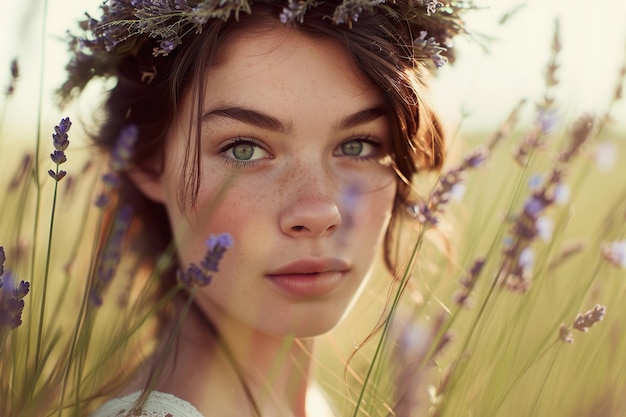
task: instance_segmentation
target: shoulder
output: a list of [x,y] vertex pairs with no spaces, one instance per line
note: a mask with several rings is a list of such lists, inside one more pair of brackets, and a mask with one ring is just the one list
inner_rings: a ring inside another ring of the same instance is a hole
[[193,405],[171,394],[156,391],[151,393],[143,406],[140,410],[134,410],[133,407],[142,392],[136,392],[121,398],[112,399],[105,403],[92,414],[91,417],[125,417],[129,416],[136,417],[204,417]]

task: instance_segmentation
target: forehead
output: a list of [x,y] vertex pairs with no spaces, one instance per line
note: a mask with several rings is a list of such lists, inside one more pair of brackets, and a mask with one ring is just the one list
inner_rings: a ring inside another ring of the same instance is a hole
[[272,103],[290,96],[301,103],[323,100],[330,105],[337,99],[343,104],[378,106],[383,105],[384,98],[381,92],[357,66],[351,56],[346,46],[333,39],[306,34],[298,30],[280,26],[254,28],[250,27],[232,34],[221,47],[220,60],[209,68],[206,80],[207,91],[206,100],[210,103],[228,102],[235,99],[247,101]]

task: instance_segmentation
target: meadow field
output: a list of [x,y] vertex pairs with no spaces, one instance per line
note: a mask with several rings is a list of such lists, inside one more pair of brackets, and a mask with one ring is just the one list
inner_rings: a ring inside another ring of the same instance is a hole
[[[352,312],[338,328],[325,336],[315,352],[319,382],[337,404],[341,416],[456,417],[488,416],[527,417],[626,417],[626,118],[622,95],[626,64],[615,68],[611,94],[602,111],[572,115],[561,110],[559,74],[569,69],[560,65],[558,42],[554,42],[545,66],[544,93],[527,97],[506,116],[487,125],[467,129],[463,118],[448,126],[450,157],[441,173],[419,176],[414,180],[416,200],[397,235],[400,251],[395,255],[400,267],[393,275],[380,264]],[[68,163],[52,161],[54,124],[47,123],[48,112],[29,130],[14,126],[11,105],[24,80],[17,76],[7,82],[0,121],[0,288],[0,416],[85,415],[82,401],[117,378],[108,371],[125,357],[139,358],[153,347],[143,339],[159,310],[143,304],[158,274],[147,274],[133,257],[123,257],[128,248],[118,246],[112,266],[116,277],[103,284],[97,278],[104,261],[93,257],[94,251],[127,231],[118,211],[94,202],[101,196],[114,196],[115,189],[102,181],[101,174],[112,171],[107,159],[90,146],[85,134],[94,128],[86,110],[71,108],[70,146],[63,150]],[[103,298],[100,306],[89,303],[95,287]]]

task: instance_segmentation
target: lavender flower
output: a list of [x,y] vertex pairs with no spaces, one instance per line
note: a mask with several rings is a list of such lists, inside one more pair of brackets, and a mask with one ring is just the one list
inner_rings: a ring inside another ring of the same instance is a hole
[[543,240],[547,242],[551,240],[554,226],[552,219],[545,217],[541,217],[537,219],[536,226],[535,224],[538,237]]
[[472,266],[464,277],[460,282],[461,286],[463,287],[461,291],[454,296],[454,302],[458,305],[466,308],[469,304],[470,300],[469,300],[471,293],[482,270],[486,261],[485,257],[478,257],[474,262]]
[[15,92],[15,88],[19,77],[19,68],[18,63],[16,59],[11,60],[10,71],[11,77],[9,83],[9,84],[6,89],[5,93],[7,97],[11,95]]
[[612,264],[618,267],[626,268],[626,240],[621,241],[616,241],[608,243],[603,245],[602,250],[602,255]]
[[570,135],[570,140],[568,148],[559,155],[558,160],[564,164],[568,163],[572,158],[578,154],[582,146],[586,143],[589,138],[594,125],[594,118],[590,115],[583,115],[573,125]]
[[11,273],[8,271],[0,281],[0,330],[5,329],[15,329],[23,323],[21,318],[25,303],[23,299],[29,293],[30,287],[30,283],[21,280],[19,284],[15,285],[15,279]]
[[424,6],[426,9],[426,14],[429,16],[435,13],[437,9],[437,8],[442,7],[445,5],[443,3],[436,0],[418,0],[417,2],[420,6]]
[[178,278],[184,287],[190,289],[194,287],[201,287],[209,284],[212,279],[212,274],[219,271],[219,263],[227,249],[234,245],[232,238],[228,233],[224,233],[217,236],[210,236],[206,243],[207,251],[204,257],[198,265],[191,263],[184,272],[179,271]]
[[126,167],[131,159],[134,147],[138,139],[139,132],[137,126],[130,125],[122,129],[114,147],[111,152],[109,162],[109,171],[102,175],[101,179],[105,186],[105,190],[97,196],[95,203],[96,206],[102,208],[109,204],[111,191],[119,186],[120,180],[119,175]]
[[520,268],[519,258],[530,246],[537,237],[547,241],[552,238],[553,222],[544,215],[546,209],[555,204],[565,204],[570,198],[570,188],[562,181],[567,172],[567,166],[578,153],[581,147],[589,139],[593,126],[593,118],[588,115],[583,115],[575,122],[570,135],[571,139],[565,150],[559,154],[554,166],[541,183],[534,176],[532,183],[533,192],[525,202],[521,211],[515,218],[512,226],[510,243],[505,247],[504,254],[506,258],[504,268],[504,275],[510,275],[507,279],[514,289],[528,288],[530,283],[526,282],[523,286],[519,285],[522,280],[530,279],[530,269]]
[[310,0],[301,2],[293,0],[289,0],[287,7],[283,8],[283,9],[279,16],[281,23],[288,25],[296,23],[303,23],[304,16],[309,7],[315,6],[315,1]]
[[422,224],[434,225],[438,223],[437,214],[442,212],[445,205],[452,199],[459,196],[463,189],[458,187],[460,187],[465,178],[465,173],[468,169],[480,167],[489,156],[489,150],[485,147],[479,147],[466,155],[460,165],[451,169],[441,176],[438,183],[430,194],[428,202],[421,202],[407,207],[408,213]]
[[436,41],[434,37],[428,37],[428,31],[421,31],[418,38],[414,39],[413,44],[417,51],[419,55],[423,55],[427,57],[432,60],[436,67],[436,68],[440,68],[445,65],[448,61],[446,57],[440,54],[443,52],[447,51],[447,48],[443,47]]
[[553,194],[553,199],[556,204],[563,205],[569,201],[571,192],[568,185],[563,183],[559,183],[554,187]]
[[578,314],[570,327],[562,324],[559,330],[559,339],[566,343],[570,344],[574,342],[573,336],[570,330],[574,329],[584,333],[587,333],[591,327],[592,327],[597,323],[603,320],[606,314],[606,307],[598,304],[584,314]]
[[530,156],[535,150],[540,149],[544,146],[547,134],[553,129],[556,120],[555,113],[552,107],[554,103],[553,92],[554,87],[558,85],[558,80],[555,73],[559,70],[558,57],[561,51],[560,38],[560,25],[556,20],[553,35],[551,53],[545,72],[545,84],[546,90],[542,102],[538,104],[536,113],[535,122],[533,129],[525,135],[522,141],[513,153],[515,159],[520,165],[525,166]]
[[4,263],[6,260],[5,252],[3,246],[0,246],[0,277],[3,275],[4,271]]
[[55,131],[52,136],[53,140],[53,145],[55,149],[51,155],[50,153],[51,160],[56,164],[56,171],[50,170],[48,172],[50,176],[58,182],[67,175],[65,170],[59,170],[59,166],[67,161],[67,158],[64,151],[69,147],[68,133],[72,123],[68,117],[61,120],[58,126],[54,128]]
[[364,12],[371,12],[375,6],[381,4],[386,0],[344,0],[335,10],[332,19],[333,23],[338,25],[342,24],[346,24],[350,27],[353,22],[357,22],[360,15]]
[[606,313],[606,307],[596,304],[593,309],[588,311],[584,314],[579,314],[574,321],[572,327],[577,330],[585,333],[594,325],[598,322],[603,320]]
[[117,214],[107,240],[106,245],[102,251],[100,259],[98,261],[97,271],[90,292],[90,300],[93,306],[98,306],[102,305],[102,296],[114,276],[121,258],[121,253],[123,241],[132,219],[132,208],[129,206],[122,206]]
[[569,327],[564,324],[563,323],[560,327],[559,332],[559,339],[568,344],[572,344],[574,341],[573,336]]

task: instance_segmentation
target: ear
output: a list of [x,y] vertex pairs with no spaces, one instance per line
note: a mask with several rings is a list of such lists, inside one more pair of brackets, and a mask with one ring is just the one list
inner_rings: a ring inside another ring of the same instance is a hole
[[163,191],[160,176],[154,173],[146,171],[138,166],[126,172],[132,183],[148,198],[156,202],[163,203]]

